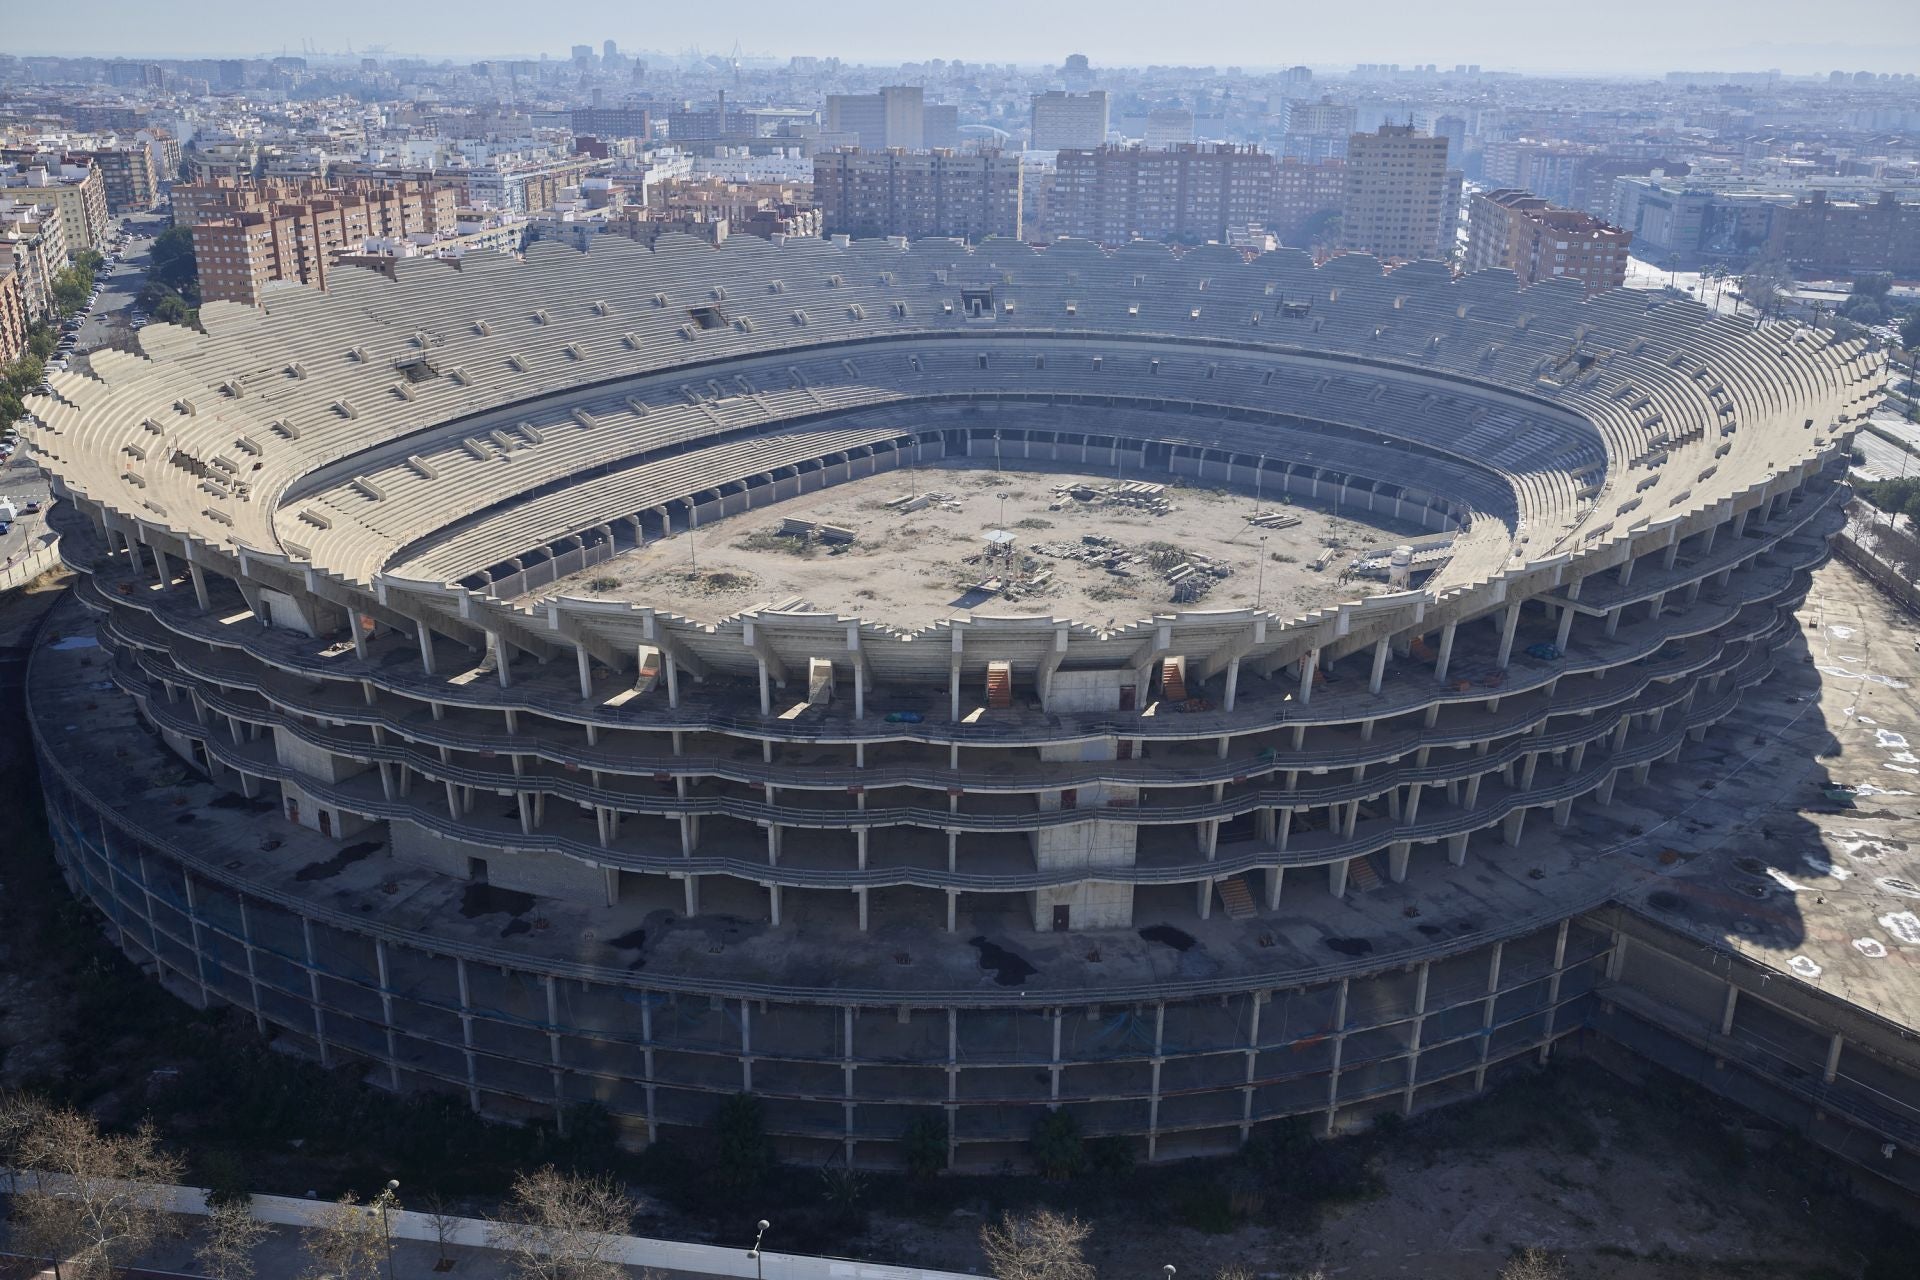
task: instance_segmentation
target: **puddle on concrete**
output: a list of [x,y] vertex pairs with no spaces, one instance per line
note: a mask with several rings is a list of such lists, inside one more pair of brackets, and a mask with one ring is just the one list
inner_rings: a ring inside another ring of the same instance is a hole
[[982,936],[978,936],[969,940],[969,944],[979,952],[980,967],[993,973],[996,984],[1003,986],[1017,986],[1038,972],[1036,967],[1017,955]]
[[647,936],[646,928],[637,928],[629,932],[608,940],[608,945],[615,948],[638,950],[644,948]]
[[1345,937],[1328,937],[1322,940],[1324,945],[1337,953],[1350,957],[1358,957],[1371,954],[1375,946],[1369,939]]
[[1142,928],[1138,932],[1140,937],[1146,941],[1164,944],[1179,952],[1186,952],[1196,945],[1196,940],[1190,935],[1172,926],[1164,924],[1157,924]]
[[349,866],[370,856],[385,846],[381,841],[361,841],[343,847],[331,858],[304,866],[294,875],[297,882],[309,882],[333,877]]

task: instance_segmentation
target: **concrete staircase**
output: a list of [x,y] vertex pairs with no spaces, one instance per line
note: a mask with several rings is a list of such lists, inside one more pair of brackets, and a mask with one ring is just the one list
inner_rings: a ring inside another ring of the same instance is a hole
[[989,708],[1007,708],[1011,706],[1012,696],[1012,680],[1010,664],[1006,662],[991,662],[988,667],[987,678],[987,704]]
[[1216,882],[1220,899],[1229,918],[1236,920],[1250,919],[1258,913],[1253,896],[1244,878],[1240,876],[1232,876]]
[[1164,700],[1174,703],[1184,703],[1188,697],[1184,680],[1184,665],[1179,659],[1169,658],[1162,662],[1162,695]]
[[1352,860],[1349,865],[1348,885],[1353,892],[1370,892],[1380,887],[1383,881],[1370,856],[1363,856]]

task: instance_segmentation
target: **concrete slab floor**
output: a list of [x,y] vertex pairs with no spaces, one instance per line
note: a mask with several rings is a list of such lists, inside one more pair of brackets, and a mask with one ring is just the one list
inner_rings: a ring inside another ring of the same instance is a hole
[[[1920,627],[1849,567],[1835,560],[1818,571],[1799,615],[1803,634],[1778,652],[1779,670],[1673,772],[1655,771],[1648,788],[1621,791],[1619,799],[1644,810],[1648,832],[1680,857],[1625,897],[1664,923],[1908,1027],[1920,1026]],[[1851,801],[1829,801],[1822,788],[1831,782],[1859,789]]]

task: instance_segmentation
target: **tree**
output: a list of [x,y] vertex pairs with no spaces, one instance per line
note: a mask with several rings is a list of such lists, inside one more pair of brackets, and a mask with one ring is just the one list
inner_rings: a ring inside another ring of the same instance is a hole
[[19,1111],[13,1124],[22,1126],[10,1143],[19,1166],[34,1171],[32,1180],[14,1191],[11,1228],[25,1253],[55,1261],[60,1280],[94,1280],[112,1275],[150,1247],[168,1228],[166,1189],[180,1180],[182,1167],[178,1159],[160,1149],[156,1133],[149,1125],[125,1135],[102,1135],[92,1118],[66,1109],[47,1108],[32,1116],[30,1106],[23,1120]]
[[1740,289],[1743,300],[1760,312],[1763,317],[1771,316],[1778,308],[1787,290],[1791,288],[1793,281],[1785,262],[1775,259],[1756,262],[1741,276]]
[[86,304],[91,295],[92,275],[78,267],[70,266],[57,273],[52,284],[52,292],[55,303],[63,314],[71,314]]
[[191,229],[176,226],[168,229],[154,239],[149,256],[148,279],[162,288],[197,300],[197,262],[193,250]]
[[489,1226],[491,1246],[506,1254],[510,1273],[518,1280],[624,1280],[628,1273],[619,1258],[619,1237],[625,1236],[637,1207],[609,1177],[563,1173],[550,1165],[514,1178],[507,1215]]
[[211,1205],[204,1233],[194,1255],[196,1263],[212,1280],[252,1280],[255,1274],[254,1253],[257,1246],[270,1232],[269,1226],[254,1217],[249,1199],[226,1199]]
[[1528,1247],[1518,1252],[1499,1272],[1497,1280],[1562,1280],[1567,1274],[1564,1264],[1540,1248]]
[[1035,1123],[1029,1144],[1035,1162],[1043,1176],[1057,1180],[1070,1178],[1082,1171],[1086,1162],[1086,1153],[1079,1124],[1072,1114],[1062,1111],[1048,1111]]
[[385,1230],[376,1204],[362,1204],[351,1191],[325,1208],[318,1220],[303,1231],[303,1242],[310,1261],[303,1280],[381,1280],[387,1243]]
[[462,1220],[448,1201],[437,1193],[427,1196],[422,1206],[429,1228],[434,1232],[440,1263],[448,1262],[448,1247]]
[[1909,350],[1920,349],[1920,310],[1915,310],[1902,321],[1900,328],[1902,346]]
[[10,1186],[14,1185],[19,1171],[29,1167],[31,1163],[32,1136],[47,1115],[49,1108],[44,1100],[35,1095],[9,1092],[0,1095],[0,1164],[9,1170]]
[[982,1226],[979,1242],[991,1273],[998,1280],[1093,1280],[1094,1270],[1084,1257],[1084,1246],[1092,1229],[1077,1219],[1043,1208],[1021,1215],[1004,1214],[998,1222]]
[[734,1189],[751,1188],[759,1183],[773,1163],[773,1153],[770,1140],[766,1134],[762,1109],[758,1099],[745,1093],[729,1097],[721,1104],[715,1123],[718,1170],[721,1180]]
[[902,1148],[908,1172],[914,1177],[929,1178],[936,1176],[947,1167],[949,1142],[947,1122],[943,1112],[931,1109],[915,1115],[908,1123],[902,1135]]

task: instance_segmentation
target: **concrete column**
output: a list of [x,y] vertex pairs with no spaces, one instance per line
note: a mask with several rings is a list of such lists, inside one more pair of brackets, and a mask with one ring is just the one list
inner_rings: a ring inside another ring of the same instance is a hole
[[1570,637],[1571,628],[1577,611],[1569,604],[1561,607],[1558,630],[1556,636],[1556,645],[1564,654],[1567,650]]
[[1485,997],[1482,1008],[1482,1032],[1479,1042],[1479,1062],[1475,1072],[1474,1089],[1476,1093],[1484,1090],[1491,1044],[1491,1032],[1495,1018],[1504,948],[1504,941],[1494,943],[1491,951]]
[[1390,878],[1393,883],[1405,883],[1412,842],[1400,841],[1389,846],[1389,856]]
[[1621,606],[1615,606],[1607,611],[1603,633],[1606,638],[1610,639],[1616,636],[1623,609]]
[[512,683],[510,654],[509,647],[499,633],[487,632],[489,645],[494,654],[498,679],[501,688],[510,688]]
[[1456,867],[1464,865],[1469,837],[1467,833],[1456,833],[1448,837],[1448,852],[1449,862]]
[[1226,670],[1223,709],[1231,712],[1235,706],[1241,659],[1237,656],[1229,660]]
[[590,657],[585,647],[576,647],[577,671],[581,698],[585,700],[590,698],[592,693],[590,662]]
[[1516,809],[1508,814],[1503,821],[1503,841],[1510,846],[1518,845],[1524,828],[1526,809]]
[[1406,1080],[1401,1109],[1403,1115],[1411,1114],[1417,1081],[1417,1072],[1429,986],[1430,962],[1421,962],[1418,971],[1416,994],[1410,1033]]
[[1560,829],[1569,826],[1573,800],[1570,798],[1559,801],[1553,806],[1552,815],[1553,824]]
[[[961,718],[961,658],[957,652],[952,658],[950,664],[950,719],[956,722]],[[1146,701],[1142,697],[1141,702]]]
[[424,622],[417,622],[417,635],[422,665],[425,674],[431,676],[435,674],[431,633]]
[[1148,1156],[1151,1161],[1157,1154],[1158,1120],[1164,1047],[1165,1004],[1155,1005],[1154,1049],[1153,1047],[1148,1140],[1149,1146]]
[[1373,661],[1370,675],[1369,692],[1374,695],[1379,695],[1382,690],[1384,672],[1390,649],[1390,637],[1383,637],[1376,643],[1373,657]]
[[1739,993],[1739,987],[1728,981],[1719,1030],[1719,1034],[1724,1037],[1730,1035],[1736,1012]]
[[303,936],[305,960],[314,1033],[321,1064],[325,1069],[332,1066],[331,1050],[326,1031],[325,1015],[321,999],[319,973],[313,940],[311,919],[303,916],[301,920]]
[[[465,960],[457,957],[455,961],[464,1057],[470,1108],[477,1113],[481,1107],[477,1073],[477,1056],[475,1050],[469,980]],[[647,1076],[653,1076],[650,1067]]]
[[756,654],[760,710],[761,716],[771,715],[771,689],[770,672],[765,658]]
[[1329,890],[1332,896],[1338,898],[1344,896],[1348,879],[1349,859],[1341,859],[1328,864],[1329,882]]
[[[1550,1058],[1553,1032],[1555,1028],[1571,920],[1567,918],[1560,920],[1557,933],[1552,973],[1550,977],[1544,1037],[1539,1056],[1540,1063],[1545,1064]],[[1623,935],[1617,935],[1616,956],[1620,946],[1624,945]],[[1610,957],[1608,974],[1610,978],[1617,978],[1617,973],[1613,971]]]
[[699,912],[699,876],[695,874],[688,874],[683,877],[684,895],[684,914],[689,917],[697,916]]
[[1267,910],[1272,911],[1277,910],[1280,903],[1284,873],[1284,867],[1277,866],[1266,869],[1267,899]]
[[1835,1081],[1844,1044],[1844,1038],[1841,1032],[1834,1032],[1831,1038],[1823,1072],[1823,1082],[1830,1085]]
[[1516,601],[1508,605],[1501,624],[1501,634],[1496,663],[1503,670],[1509,667],[1511,653],[1521,609],[1521,602]]
[[1310,703],[1314,675],[1318,664],[1319,650],[1313,649],[1303,655],[1299,661],[1300,671],[1299,700],[1303,706]]
[[1611,804],[1615,786],[1619,770],[1614,770],[1609,772],[1604,780],[1596,790],[1595,797],[1598,803],[1603,807]]
[[1442,629],[1435,671],[1436,682],[1444,683],[1449,669],[1457,626],[1457,621],[1449,621]]

